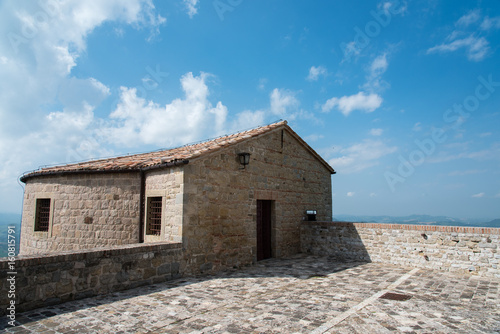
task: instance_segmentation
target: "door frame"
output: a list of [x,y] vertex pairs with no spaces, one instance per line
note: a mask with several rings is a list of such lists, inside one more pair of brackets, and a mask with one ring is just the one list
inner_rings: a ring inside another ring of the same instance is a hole
[[275,229],[275,200],[257,200],[256,207],[256,259],[258,261],[274,257],[275,247],[275,237],[274,233]]

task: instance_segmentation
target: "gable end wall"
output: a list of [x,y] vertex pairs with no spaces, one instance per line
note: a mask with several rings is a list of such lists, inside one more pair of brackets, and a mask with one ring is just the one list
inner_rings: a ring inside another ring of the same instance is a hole
[[[305,210],[318,210],[318,220],[331,220],[332,214],[331,187],[331,172],[285,129],[278,129],[269,133],[190,161],[184,168],[184,207],[183,242],[187,257],[194,267],[199,263],[201,271],[246,265],[256,261],[256,220],[257,200],[273,200],[273,257],[286,257],[300,252],[300,221],[305,217]],[[245,169],[239,164],[237,153],[246,152],[251,153],[250,162]]]

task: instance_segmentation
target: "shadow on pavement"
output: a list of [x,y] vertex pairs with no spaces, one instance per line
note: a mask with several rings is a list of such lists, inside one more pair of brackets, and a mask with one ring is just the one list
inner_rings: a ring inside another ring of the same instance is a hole
[[[62,314],[75,312],[94,307],[106,307],[106,304],[122,301],[136,297],[152,294],[213,280],[256,278],[263,278],[254,282],[255,285],[265,284],[265,278],[287,278],[303,280],[315,279],[362,265],[368,262],[340,262],[334,257],[318,256],[300,254],[286,259],[267,259],[250,266],[209,275],[186,277],[151,285],[89,298],[64,303],[24,312],[16,315],[16,326],[21,326]],[[8,324],[8,319],[4,317],[0,321],[0,330],[12,327]]]

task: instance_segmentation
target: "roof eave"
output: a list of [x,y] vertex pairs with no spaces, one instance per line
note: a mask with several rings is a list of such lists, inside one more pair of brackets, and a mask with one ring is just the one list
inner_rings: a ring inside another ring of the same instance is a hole
[[24,183],[28,180],[35,177],[47,176],[60,175],[83,174],[104,174],[121,173],[140,172],[144,172],[157,169],[168,168],[185,165],[189,163],[189,159],[176,160],[178,159],[160,164],[140,168],[118,169],[89,169],[71,170],[49,171],[39,171],[31,172],[21,176],[19,180]]

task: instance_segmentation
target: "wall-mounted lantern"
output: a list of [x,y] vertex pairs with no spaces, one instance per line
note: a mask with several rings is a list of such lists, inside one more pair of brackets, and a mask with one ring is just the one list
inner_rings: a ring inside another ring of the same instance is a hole
[[306,210],[307,220],[308,221],[316,221],[316,219],[317,211],[315,210]]
[[249,164],[250,158],[250,153],[244,152],[240,153],[238,153],[238,156],[240,164],[243,165],[243,170],[245,167],[245,166]]

